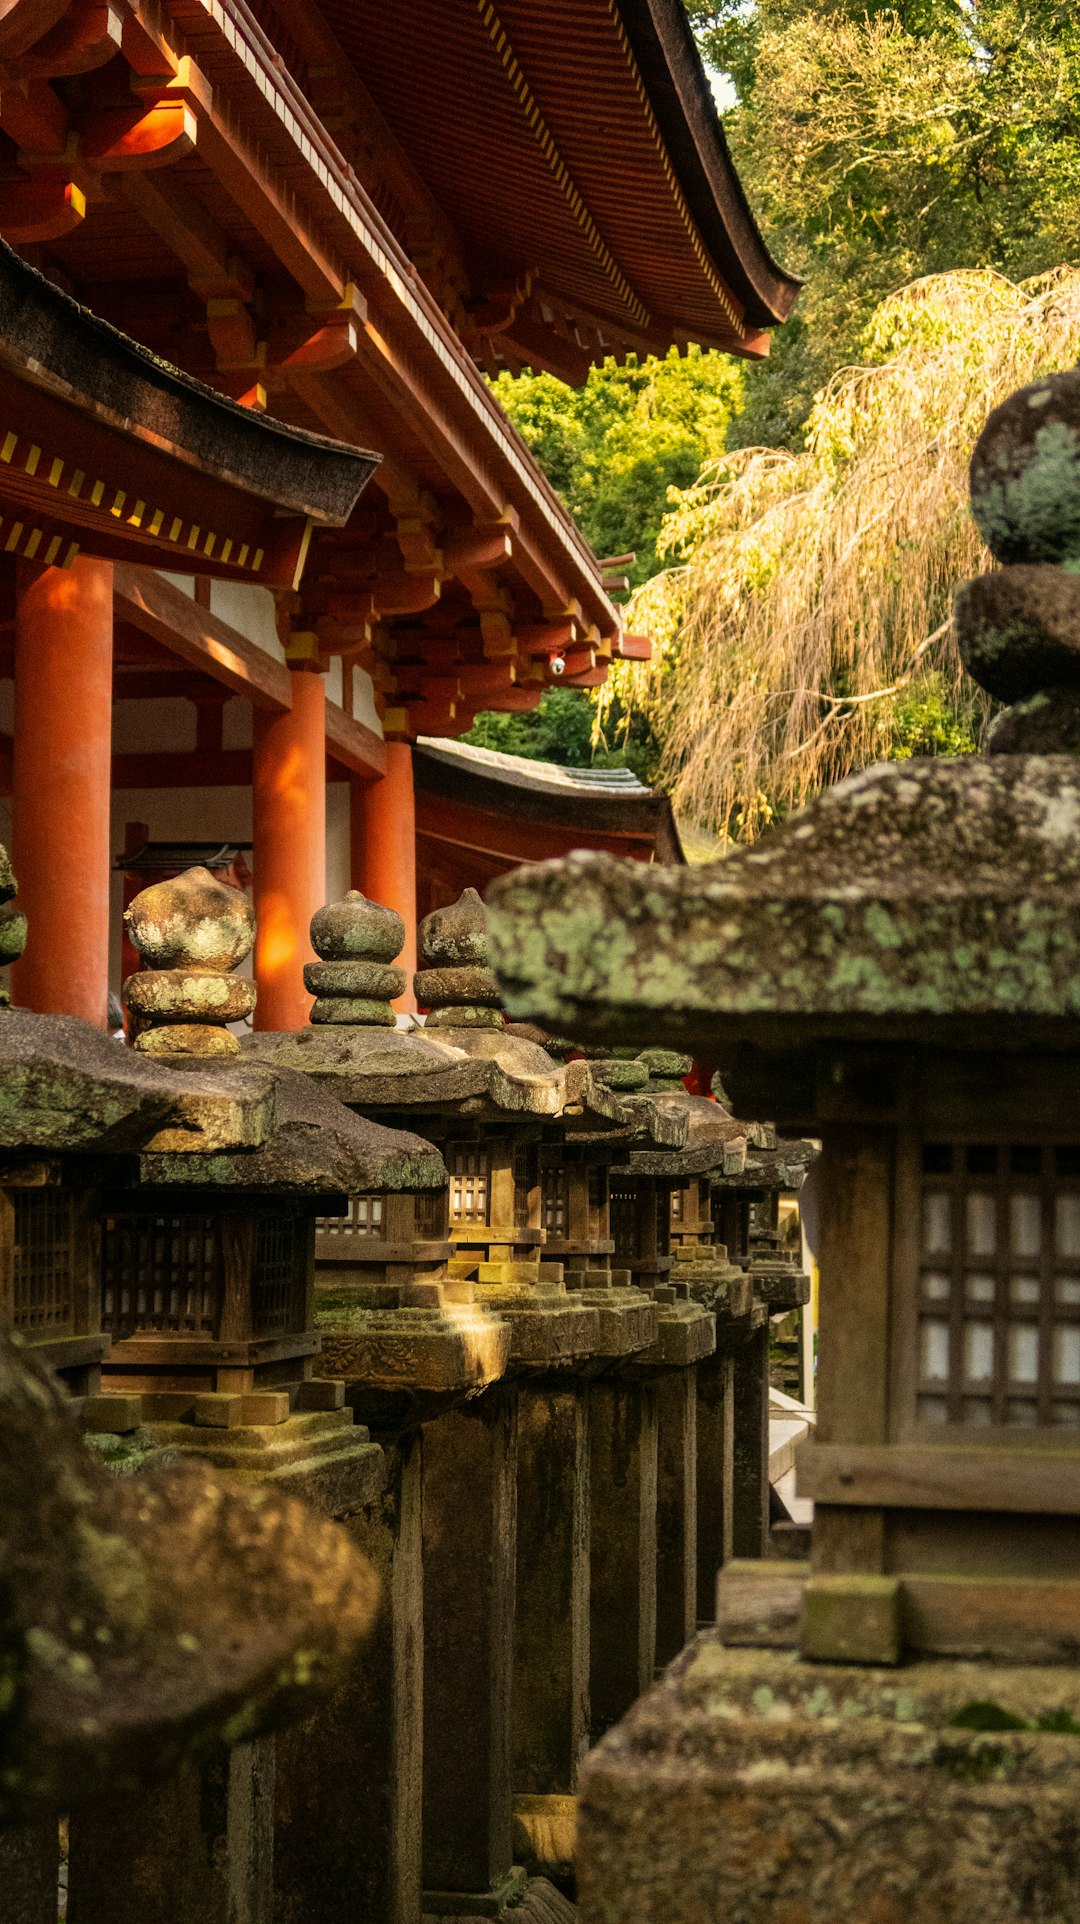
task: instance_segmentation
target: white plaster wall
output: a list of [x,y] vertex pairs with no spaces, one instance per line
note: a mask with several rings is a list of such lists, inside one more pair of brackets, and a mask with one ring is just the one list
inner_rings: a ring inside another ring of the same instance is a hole
[[326,901],[339,901],[350,887],[350,789],[347,781],[334,781],[326,787]]

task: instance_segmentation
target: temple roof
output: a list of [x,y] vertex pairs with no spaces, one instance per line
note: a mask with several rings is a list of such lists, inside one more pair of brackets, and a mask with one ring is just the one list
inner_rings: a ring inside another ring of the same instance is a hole
[[491,954],[511,1013],[587,1036],[674,1041],[702,1049],[741,1038],[806,1043],[816,1036],[876,1038],[945,1035],[955,1043],[1019,1042],[1035,1028],[1080,1022],[1080,768],[1070,756],[906,761],[873,767],[844,781],[754,845],[709,868],[658,870],[587,855],[525,869],[493,885],[489,906]]
[[[173,367],[87,310],[30,267],[0,239],[0,383],[5,427],[0,483],[5,551],[66,563],[80,547],[100,557],[152,562],[281,588],[298,586],[312,526],[340,527],[347,521],[379,458],[241,406]],[[20,528],[14,549],[9,533]]]
[[[473,818],[446,814],[446,802],[497,817],[500,824],[519,823],[551,831],[555,848],[570,835],[580,840],[618,838],[634,845],[633,853],[653,851],[657,860],[678,864],[684,857],[669,798],[645,785],[627,768],[573,768],[485,749],[463,742],[420,737],[413,750],[413,760],[418,808],[418,831],[433,841],[444,839],[468,847],[483,845],[483,851],[497,857],[503,849]],[[505,830],[507,860],[521,859],[520,838]]]
[[[486,0],[470,9],[453,0],[431,0],[422,8],[387,8],[368,0],[319,0],[322,12],[409,160],[457,233],[474,289],[473,330],[505,365],[533,364],[577,381],[604,349],[595,331],[612,343],[662,351],[689,339],[743,353],[763,353],[761,331],[786,318],[799,287],[769,256],[734,170],[682,0],[546,0]],[[572,325],[577,318],[594,330],[592,339]]]

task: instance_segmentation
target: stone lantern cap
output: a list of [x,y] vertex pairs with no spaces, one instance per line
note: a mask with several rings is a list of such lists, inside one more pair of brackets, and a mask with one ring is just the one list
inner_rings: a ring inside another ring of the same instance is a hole
[[631,1148],[624,1164],[616,1167],[616,1173],[686,1178],[712,1172],[735,1178],[741,1177],[747,1165],[749,1130],[754,1127],[731,1117],[716,1101],[682,1092],[654,1097],[655,1106],[662,1112],[674,1113],[684,1118],[687,1132],[684,1146],[667,1148],[644,1146]]
[[5,1689],[0,1695],[0,1821],[23,1821],[40,1811],[72,1809],[141,1788],[222,1738],[231,1743],[310,1714],[321,1697],[343,1679],[374,1617],[379,1590],[374,1573],[343,1530],[316,1517],[301,1501],[266,1485],[251,1490],[203,1465],[172,1463],[121,1478],[108,1470],[84,1447],[64,1393],[18,1341],[0,1331],[0,1641]]
[[0,1009],[0,1148],[69,1152],[127,1153],[143,1148],[180,1153],[249,1151],[266,1141],[274,1127],[275,1083],[273,1076],[255,1067],[211,1065],[201,1072],[178,1068],[126,1050],[97,1028],[74,1018],[42,1015],[15,1008]]
[[667,870],[624,864],[603,855],[581,854],[520,870],[494,883],[489,907],[492,955],[510,1013],[603,1040],[648,1037],[707,1052],[742,1036],[804,1044],[816,1037],[948,1037],[952,1046],[993,1046],[1035,1031],[1080,1029],[1080,764],[1067,755],[907,760],[873,767],[844,781],[752,846],[711,867]]
[[272,1128],[259,1146],[243,1153],[144,1153],[140,1160],[140,1180],[146,1183],[310,1196],[442,1189],[448,1179],[440,1153],[418,1135],[379,1125],[355,1113],[300,1073],[279,1070],[273,1075],[274,1115]]
[[744,1170],[733,1177],[722,1171],[714,1171],[710,1180],[714,1188],[747,1192],[776,1190],[783,1194],[795,1194],[803,1185],[820,1152],[816,1143],[805,1139],[778,1137],[770,1127],[771,1142],[763,1147],[748,1146]]

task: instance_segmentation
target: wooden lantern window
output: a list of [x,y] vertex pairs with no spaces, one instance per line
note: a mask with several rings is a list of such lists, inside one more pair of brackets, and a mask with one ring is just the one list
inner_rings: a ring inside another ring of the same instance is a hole
[[656,1224],[655,1245],[657,1256],[666,1257],[670,1254],[671,1244],[671,1213],[672,1191],[657,1189],[654,1193],[655,1220]]
[[637,1189],[630,1180],[616,1176],[612,1178],[610,1190],[610,1212],[611,1234],[617,1255],[625,1261],[632,1261],[640,1255]]
[[284,1336],[304,1326],[306,1319],[306,1278],[297,1240],[298,1222],[292,1215],[260,1217],[257,1236],[252,1285],[252,1330],[255,1337]]
[[382,1195],[362,1194],[349,1198],[348,1212],[343,1216],[317,1218],[317,1230],[320,1237],[336,1236],[348,1240],[355,1238],[382,1238],[384,1233],[384,1199]]
[[[102,1247],[102,1328],[117,1341],[145,1333],[195,1340],[216,1339],[224,1286],[224,1263],[221,1216],[194,1212],[174,1214],[111,1214],[104,1219]],[[297,1222],[291,1215],[265,1215],[258,1218],[251,1278],[251,1326],[254,1337],[280,1336],[304,1327],[306,1318],[306,1276],[297,1241]]]
[[525,1142],[516,1142],[513,1148],[514,1216],[514,1228],[526,1228],[530,1227],[532,1208],[532,1194],[539,1180],[539,1152],[536,1144]]
[[541,1181],[541,1215],[542,1227],[548,1236],[562,1239],[568,1235],[569,1207],[569,1186],[568,1173],[565,1165],[560,1163],[544,1168]]
[[31,1340],[74,1334],[76,1324],[75,1297],[75,1215],[72,1195],[57,1187],[14,1192],[13,1328]]
[[448,1230],[448,1191],[444,1189],[418,1193],[415,1199],[415,1227],[418,1238],[425,1240],[444,1240]]
[[607,1239],[608,1184],[608,1170],[604,1164],[590,1164],[588,1170],[588,1200],[590,1235],[595,1239]]
[[490,1177],[490,1154],[488,1144],[478,1141],[448,1143],[445,1156],[450,1176],[450,1221],[455,1226],[488,1224]]
[[685,1193],[681,1190],[676,1190],[671,1194],[670,1205],[670,1223],[672,1227],[677,1227],[682,1225],[685,1219]]
[[932,1143],[923,1144],[918,1244],[916,1409],[919,1428],[949,1426],[1080,1430],[1080,1145]]

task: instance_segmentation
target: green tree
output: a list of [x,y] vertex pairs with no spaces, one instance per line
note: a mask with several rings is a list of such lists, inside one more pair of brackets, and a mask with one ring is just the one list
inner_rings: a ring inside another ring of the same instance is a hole
[[1080,14],[1059,0],[776,0],[687,0],[708,63],[731,77],[738,103],[724,123],[736,162],[772,250],[807,282],[794,317],[775,337],[773,361],[747,379],[747,403],[732,438],[739,444],[794,442],[818,393],[836,367],[854,358],[868,317],[882,299],[919,275],[990,266],[1016,280],[1031,277],[1080,254]]
[[728,356],[694,347],[682,356],[674,349],[665,357],[629,358],[623,366],[610,359],[591,370],[584,386],[576,391],[549,374],[496,377],[494,391],[595,550],[602,556],[635,551],[638,559],[629,573],[635,586],[657,569],[656,542],[672,489],[690,486],[706,463],[724,450],[732,417],[742,398],[743,369]]
[[[592,370],[580,391],[547,374],[500,375],[493,384],[497,396],[592,546],[602,557],[634,551],[637,558],[628,571],[633,587],[645,581],[659,566],[655,545],[674,492],[690,488],[704,466],[722,452],[742,392],[743,370],[727,356],[693,347],[682,357],[674,349],[665,357],[629,358],[623,366],[610,359]],[[606,719],[605,736],[593,745],[595,706],[584,690],[548,689],[537,710],[524,715],[480,714],[465,739],[474,745],[571,766],[629,766],[646,781],[653,779],[660,749],[646,716],[615,707]]]

